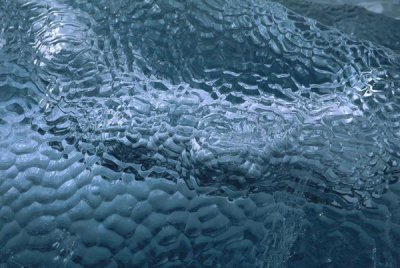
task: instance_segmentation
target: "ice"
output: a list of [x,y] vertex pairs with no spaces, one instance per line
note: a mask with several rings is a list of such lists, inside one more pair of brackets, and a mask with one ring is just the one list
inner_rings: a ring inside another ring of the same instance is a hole
[[0,266],[55,267],[320,267],[399,267],[400,256],[396,246],[400,240],[399,157],[399,123],[400,62],[397,21],[386,12],[389,2],[368,2],[330,3],[283,0],[275,1],[252,0],[96,1],[75,0],[15,1],[0,0],[0,187]]

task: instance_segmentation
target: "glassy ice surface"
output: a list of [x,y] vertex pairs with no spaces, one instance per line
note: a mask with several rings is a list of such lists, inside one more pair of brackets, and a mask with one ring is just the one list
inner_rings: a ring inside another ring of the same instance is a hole
[[0,267],[400,267],[400,41],[400,20],[396,20],[398,1],[341,1],[191,0],[96,1],[82,0],[0,0]]

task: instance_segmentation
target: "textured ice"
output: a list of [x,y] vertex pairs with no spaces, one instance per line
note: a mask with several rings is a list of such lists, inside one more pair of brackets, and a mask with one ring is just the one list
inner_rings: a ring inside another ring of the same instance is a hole
[[[400,263],[400,185],[398,181],[400,158],[400,66],[398,21],[382,15],[343,5],[328,8],[322,4],[304,4],[289,0],[270,1],[254,0],[188,0],[108,1],[54,0],[14,1],[0,0],[0,266],[9,267],[398,267]],[[354,21],[353,12],[360,14],[360,21]]]
[[[400,21],[390,17],[379,14],[370,10],[365,10],[362,6],[374,7],[375,5],[392,3],[389,1],[384,2],[382,1],[355,1],[352,6],[352,1],[346,1],[340,4],[335,4],[331,1],[320,1],[314,0],[318,3],[311,4],[307,1],[283,0],[277,0],[287,7],[305,16],[313,18],[326,25],[333,26],[348,34],[355,36],[360,39],[369,40],[376,44],[384,46],[398,52],[400,49]],[[400,2],[390,7],[390,11],[397,10],[397,15],[400,15]],[[353,6],[359,2],[359,5]]]

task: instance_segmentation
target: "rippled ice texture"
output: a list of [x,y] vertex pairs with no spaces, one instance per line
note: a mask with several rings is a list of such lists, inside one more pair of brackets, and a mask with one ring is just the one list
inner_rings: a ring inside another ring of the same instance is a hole
[[0,267],[400,267],[400,185],[398,181],[400,158],[400,21],[353,6],[313,4],[290,0],[269,1],[259,0],[153,0],[134,1],[33,0],[0,0]]

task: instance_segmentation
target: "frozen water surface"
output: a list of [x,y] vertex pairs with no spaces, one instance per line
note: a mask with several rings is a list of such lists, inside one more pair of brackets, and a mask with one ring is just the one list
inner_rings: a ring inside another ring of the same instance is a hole
[[396,16],[397,1],[341,1],[191,0],[96,1],[70,0],[0,0],[0,267],[400,267],[400,261],[400,53],[400,23]]

